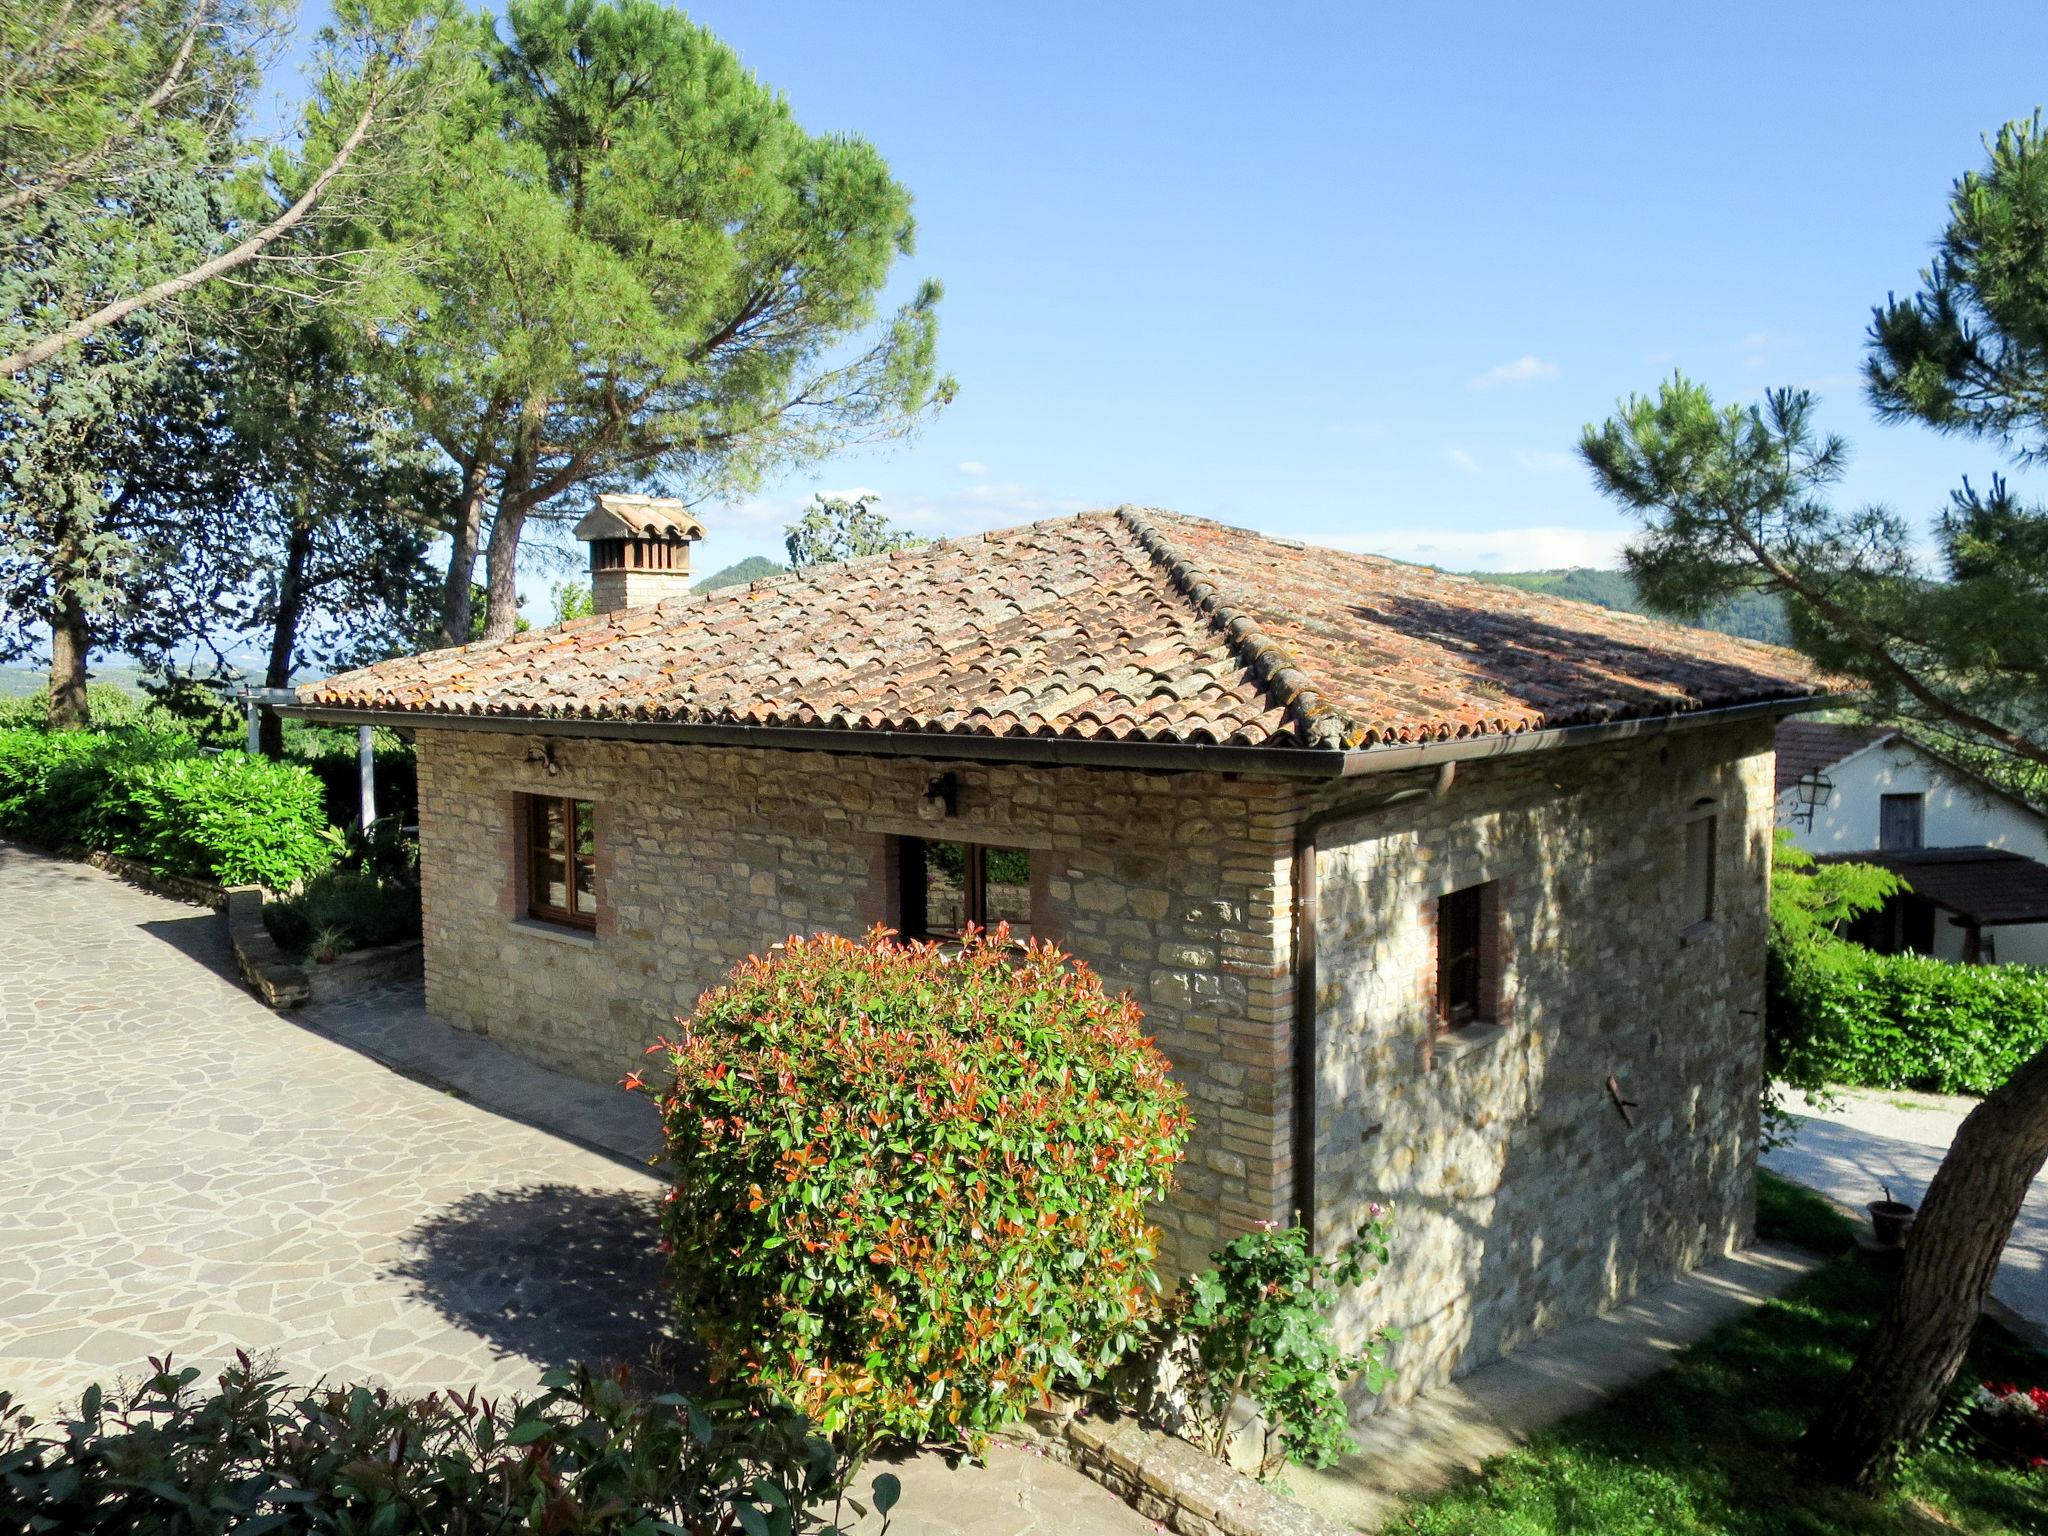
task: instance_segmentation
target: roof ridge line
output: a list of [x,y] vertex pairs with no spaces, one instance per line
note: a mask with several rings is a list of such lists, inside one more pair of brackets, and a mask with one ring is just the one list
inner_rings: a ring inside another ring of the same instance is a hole
[[1341,749],[1351,746],[1357,733],[1353,722],[1339,709],[1323,702],[1310,676],[1285,647],[1265,634],[1255,619],[1226,602],[1217,584],[1200,571],[1140,509],[1126,503],[1113,509],[1116,518],[1167,577],[1171,585],[1226,639],[1242,664],[1275,703],[1298,718],[1309,746]]

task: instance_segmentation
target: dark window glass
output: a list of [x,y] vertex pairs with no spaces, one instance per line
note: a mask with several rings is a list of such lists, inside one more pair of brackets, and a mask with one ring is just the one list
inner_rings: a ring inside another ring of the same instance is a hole
[[584,927],[594,927],[597,913],[596,844],[593,802],[553,796],[527,796],[528,914],[538,919]]
[[1013,938],[1022,941],[1030,938],[1031,884],[1029,851],[949,841],[903,839],[902,848],[903,910],[899,927],[907,937],[957,941],[969,924],[986,929],[1008,921]]
[[1881,797],[1879,839],[1880,851],[1912,851],[1924,847],[1924,794],[1886,794]]
[[1481,1017],[1484,1001],[1484,956],[1482,950],[1482,925],[1485,914],[1484,887],[1474,886],[1439,897],[1437,917],[1439,1009],[1444,1022],[1455,1029]]

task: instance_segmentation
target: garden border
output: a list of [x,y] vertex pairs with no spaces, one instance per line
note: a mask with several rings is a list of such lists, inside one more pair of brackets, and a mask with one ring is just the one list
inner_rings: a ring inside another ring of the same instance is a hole
[[1141,1515],[1182,1536],[1356,1536],[1353,1530],[1216,1460],[1184,1441],[1115,1410],[1090,1411],[1063,1401],[1049,1409],[1033,1410],[1025,1423],[1002,1432],[1008,1438],[1075,1469],[1118,1496]]
[[306,966],[291,964],[269,932],[262,916],[267,894],[261,886],[249,885],[230,888],[224,892],[224,907],[238,971],[268,1005],[280,1011],[290,1011],[310,1001],[326,1001],[371,986],[412,977],[420,972],[423,950],[419,939],[348,952],[327,965]]
[[92,866],[134,885],[161,895],[222,911],[227,908],[228,889],[212,882],[158,871],[147,865],[103,850],[93,849],[74,854]]

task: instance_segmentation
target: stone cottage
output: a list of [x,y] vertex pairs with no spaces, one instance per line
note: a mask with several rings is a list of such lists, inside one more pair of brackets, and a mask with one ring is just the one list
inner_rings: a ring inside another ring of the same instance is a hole
[[409,730],[418,742],[427,994],[435,1013],[548,1066],[610,1081],[735,961],[793,932],[889,926],[938,939],[996,920],[1070,949],[1139,1001],[1191,1097],[1196,1125],[1177,1195],[1161,1214],[1170,1265],[1185,1269],[1249,1223],[1304,1218],[1326,1248],[1349,1237],[1369,1199],[1400,1206],[1397,1262],[1345,1325],[1398,1324],[1401,1394],[1424,1387],[1743,1243],[1751,1233],[1775,721],[1820,699],[1823,685],[1796,656],[1770,647],[1156,511],[1121,507],[648,604],[634,599],[680,586],[696,526],[678,506],[604,505],[584,526],[609,612],[503,641],[393,661],[302,687],[295,714]]

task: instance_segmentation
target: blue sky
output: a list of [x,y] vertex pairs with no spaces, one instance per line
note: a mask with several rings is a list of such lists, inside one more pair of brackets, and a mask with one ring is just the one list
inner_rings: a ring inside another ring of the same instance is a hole
[[1963,473],[1982,481],[2001,463],[1992,449],[1874,422],[1855,378],[1871,305],[1916,283],[1954,178],[1981,158],[1980,135],[2048,98],[2048,10],[2009,6],[1945,32],[1926,7],[1890,3],[1767,5],[988,5],[718,0],[691,9],[789,99],[807,128],[865,134],[917,195],[920,245],[900,275],[944,280],[942,360],[962,384],[958,402],[911,444],[844,455],[742,503],[708,505],[700,571],[780,548],[780,525],[817,490],[875,489],[886,512],[926,533],[959,533],[1123,500],[1160,505],[1292,536],[1466,569],[1612,563],[1626,526],[1570,455],[1581,426],[1679,366],[1729,398],[1785,382],[1814,388],[1857,452],[1845,499],[1883,501],[1924,521]]

